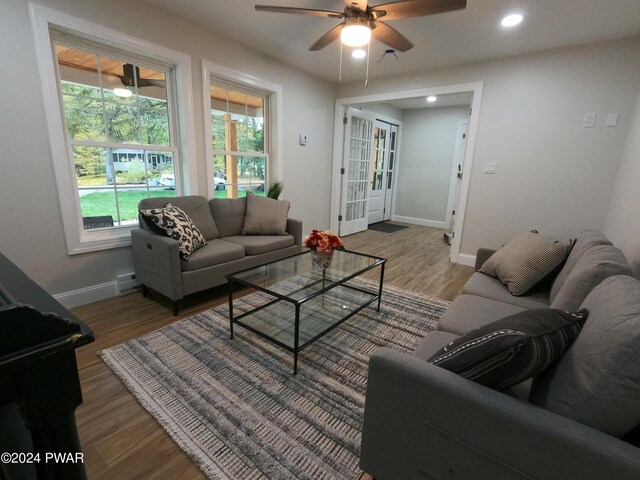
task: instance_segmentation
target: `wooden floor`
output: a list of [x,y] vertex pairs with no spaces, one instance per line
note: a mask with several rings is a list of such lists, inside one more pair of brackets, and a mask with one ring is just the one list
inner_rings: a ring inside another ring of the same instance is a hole
[[[161,298],[145,299],[138,293],[94,303],[74,309],[74,313],[94,330],[97,341],[77,351],[84,402],[75,413],[89,479],[141,479],[184,480],[205,478],[201,472],[101,361],[96,352],[158,329],[175,321],[171,308],[171,303]],[[449,247],[443,240],[443,230],[417,226],[393,233],[366,231],[343,238],[347,249],[387,258],[385,273],[385,285],[392,285],[424,294],[450,300],[456,297],[472,272],[471,268],[448,262]],[[179,318],[184,318],[227,301],[226,287],[222,286],[190,297],[182,308]],[[378,272],[370,272],[372,278],[377,279]]]

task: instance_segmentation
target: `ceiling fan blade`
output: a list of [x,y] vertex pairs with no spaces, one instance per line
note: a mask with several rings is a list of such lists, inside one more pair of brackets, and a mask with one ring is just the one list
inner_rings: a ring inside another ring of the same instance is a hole
[[409,40],[395,29],[381,21],[377,21],[376,24],[377,28],[373,29],[372,32],[373,37],[400,52],[404,52],[410,49],[414,46]]
[[325,34],[312,45],[309,50],[312,51],[316,51],[320,50],[339,38],[340,36],[340,32],[344,24],[344,21],[338,25]]
[[376,16],[373,18],[382,18],[386,21],[410,17],[423,16],[437,14],[466,8],[467,0],[408,0],[406,1],[399,1],[378,5],[369,9]]
[[255,5],[255,10],[260,11],[272,12],[279,13],[285,13],[306,15],[323,17],[332,18],[343,18],[345,13],[340,12],[321,10],[301,8],[290,7],[286,7],[262,5]]

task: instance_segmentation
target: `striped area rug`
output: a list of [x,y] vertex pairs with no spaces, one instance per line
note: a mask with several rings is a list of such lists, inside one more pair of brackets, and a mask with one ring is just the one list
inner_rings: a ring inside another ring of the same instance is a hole
[[[368,359],[378,347],[387,346],[410,353],[425,334],[434,329],[438,319],[448,306],[448,302],[385,286],[380,313],[369,306],[299,354],[298,375],[292,375],[292,355],[239,327],[235,328],[235,340],[229,338],[228,309],[227,304],[193,316],[151,333],[98,353],[103,360],[209,478],[214,479],[276,479],[355,480],[363,474],[358,468],[361,426],[363,415]],[[235,300],[234,307],[238,312],[265,301],[269,297],[259,292]],[[356,286],[376,292],[378,285],[360,280]]]

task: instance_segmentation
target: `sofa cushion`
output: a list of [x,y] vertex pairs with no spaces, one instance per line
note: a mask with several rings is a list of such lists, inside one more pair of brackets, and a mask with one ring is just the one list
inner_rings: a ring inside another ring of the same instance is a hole
[[181,209],[169,203],[161,208],[155,208],[144,210],[140,210],[140,213],[149,220],[158,228],[166,232],[166,235],[178,241],[178,246],[181,258],[186,260],[198,249],[208,244],[200,231],[188,215]]
[[218,230],[220,237],[225,237],[237,235],[241,235],[244,222],[246,207],[246,197],[240,198],[214,198],[209,201],[210,210]]
[[533,232],[527,232],[513,238],[489,258],[483,265],[479,271],[488,275],[499,279],[509,290],[514,295],[522,295],[526,293],[535,285],[544,278],[566,259],[571,249],[572,241],[562,242],[545,238]]
[[609,245],[599,245],[591,248],[583,254],[567,277],[551,306],[555,308],[570,310],[578,309],[592,289],[606,278],[617,275],[632,275],[631,268],[621,250]]
[[587,230],[578,235],[567,259],[562,268],[554,280],[550,290],[550,302],[554,301],[567,278],[583,254],[592,247],[599,245],[613,245],[599,230]]
[[493,322],[499,319],[525,310],[525,308],[487,298],[466,294],[457,297],[439,320],[437,327],[437,331],[444,331],[459,335],[465,334],[472,330]]
[[245,256],[244,248],[240,245],[236,244],[220,239],[214,239],[205,246],[194,252],[188,260],[181,260],[181,271],[192,271],[228,262],[242,258]]
[[415,349],[412,355],[415,357],[426,361],[433,356],[436,352],[440,350],[446,345],[459,337],[459,335],[442,331],[432,331],[425,336]]
[[474,330],[450,342],[428,359],[430,363],[454,372],[464,377],[489,387],[501,390],[517,384],[543,371],[559,359],[577,337],[587,316],[586,310],[574,313],[551,309],[534,309],[523,311],[496,321]]
[[620,438],[640,423],[640,281],[628,276],[614,276],[604,280],[589,293],[582,306],[589,310],[589,317],[579,337],[558,363],[534,381],[531,393],[531,402],[539,406]]
[[207,200],[204,196],[194,195],[193,196],[171,197],[160,197],[143,199],[139,202],[138,209],[143,210],[162,208],[169,203],[183,210],[193,222],[207,241],[218,237],[218,230],[211,214]]
[[246,212],[242,232],[243,235],[286,235],[287,216],[290,208],[290,202],[272,199],[267,197],[257,196],[248,191],[247,198]]
[[507,288],[498,280],[481,273],[477,272],[472,275],[463,288],[463,293],[484,297],[524,308],[538,308],[549,307],[548,292],[543,291],[539,292],[535,290],[524,296],[515,296],[511,295]]
[[232,236],[223,238],[225,241],[238,244],[243,246],[246,255],[256,255],[277,250],[291,246],[295,244],[295,238],[291,235],[241,235],[239,236]]

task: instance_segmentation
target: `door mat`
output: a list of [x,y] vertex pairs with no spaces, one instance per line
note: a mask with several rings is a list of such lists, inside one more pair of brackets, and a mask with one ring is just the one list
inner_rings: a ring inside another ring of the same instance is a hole
[[408,228],[408,226],[392,224],[387,222],[378,222],[380,223],[370,224],[368,227],[369,230],[382,231],[380,232],[391,233]]

